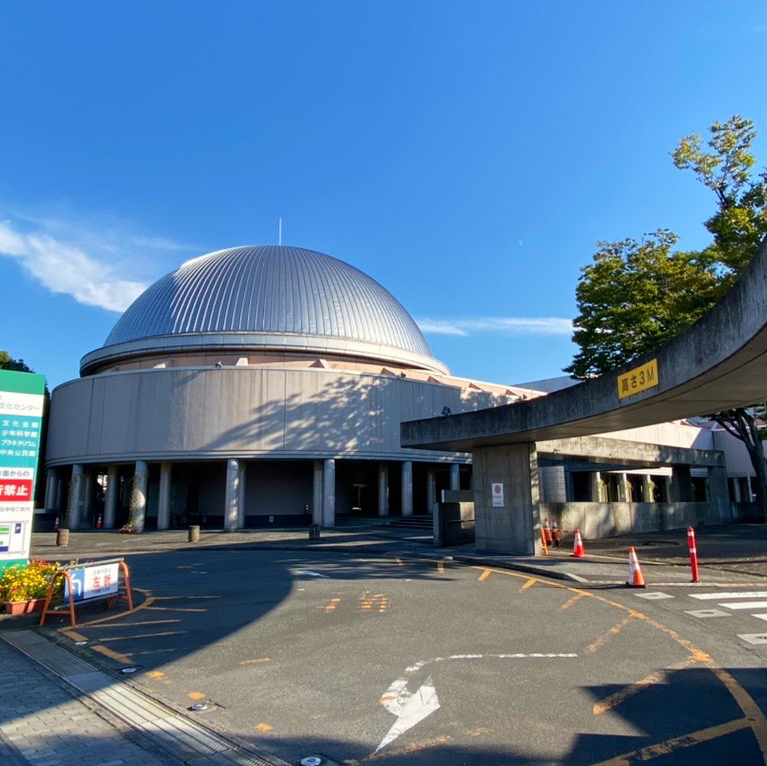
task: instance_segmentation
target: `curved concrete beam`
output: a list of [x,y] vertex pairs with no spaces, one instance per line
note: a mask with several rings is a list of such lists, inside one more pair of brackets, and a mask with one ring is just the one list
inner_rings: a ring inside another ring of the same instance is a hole
[[[402,423],[401,441],[402,447],[469,451],[475,446],[518,443],[583,436],[654,424],[740,406],[746,406],[767,398],[767,242],[765,238],[752,262],[732,289],[693,326],[655,351],[600,377],[537,399],[474,412]],[[630,396],[619,398],[618,378],[652,361],[657,361],[657,385]]]

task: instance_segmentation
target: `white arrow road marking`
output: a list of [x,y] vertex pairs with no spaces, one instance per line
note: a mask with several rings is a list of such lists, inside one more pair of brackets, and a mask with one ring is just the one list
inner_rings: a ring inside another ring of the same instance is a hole
[[[398,718],[376,749],[377,752],[441,707],[431,675],[426,680],[414,695],[407,688],[408,678],[400,678],[393,682],[379,701],[387,710]],[[416,663],[406,668],[405,672],[409,675],[422,669],[425,665],[452,660],[517,659],[534,659],[577,658],[577,653],[511,653],[490,655],[476,654],[460,654],[434,658]]]
[[381,698],[381,703],[387,710],[398,718],[376,749],[376,753],[394,740],[401,734],[413,727],[441,707],[431,676],[430,675],[414,695],[407,688],[407,679],[399,679],[395,681]]

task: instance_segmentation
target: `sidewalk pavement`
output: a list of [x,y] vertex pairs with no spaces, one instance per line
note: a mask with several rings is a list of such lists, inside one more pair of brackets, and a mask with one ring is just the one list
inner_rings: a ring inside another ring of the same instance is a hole
[[0,640],[0,665],[3,670],[3,693],[0,697],[0,762],[6,766],[168,766],[176,761],[165,760],[126,737],[125,732],[106,720],[67,690],[56,677],[4,641]]

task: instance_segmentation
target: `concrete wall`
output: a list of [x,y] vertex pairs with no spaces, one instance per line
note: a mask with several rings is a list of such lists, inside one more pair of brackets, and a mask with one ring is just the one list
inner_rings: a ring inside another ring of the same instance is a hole
[[595,539],[632,532],[640,532],[676,529],[703,524],[716,524],[720,522],[719,509],[717,503],[642,503],[613,502],[609,503],[542,503],[540,509],[541,516],[556,519],[561,529],[566,532],[574,532],[578,527],[585,538]]
[[402,420],[439,415],[446,405],[455,413],[497,405],[498,397],[485,392],[467,393],[465,389],[397,377],[330,370],[244,367],[240,368],[154,369],[104,374],[80,379],[58,386],[53,393],[47,452],[47,465],[81,462],[116,462],[135,459],[160,460],[235,456],[304,457],[356,456],[367,458],[444,461],[458,458],[468,463],[469,455],[401,449],[399,429]]

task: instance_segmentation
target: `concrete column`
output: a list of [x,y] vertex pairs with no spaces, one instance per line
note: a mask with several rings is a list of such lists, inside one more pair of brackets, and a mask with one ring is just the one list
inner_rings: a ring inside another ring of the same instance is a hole
[[111,529],[115,528],[116,518],[116,509],[119,486],[119,468],[115,465],[109,465],[107,475],[107,484],[105,497],[104,518],[104,528]]
[[643,502],[655,502],[654,498],[653,489],[653,484],[651,476],[648,474],[642,475],[642,484]]
[[727,475],[725,466],[708,466],[708,483],[707,481],[708,495],[707,500],[712,503],[716,504],[720,523],[729,522],[733,520],[732,506],[729,497],[729,493],[727,481]]
[[237,528],[240,529],[244,529],[246,525],[246,470],[247,466],[245,461],[243,459],[240,464],[238,479],[238,505]]
[[335,460],[331,458],[324,461],[323,468],[323,485],[322,524],[326,527],[335,527]]
[[433,514],[436,501],[436,476],[434,470],[429,470],[427,474],[426,501],[427,513]]
[[238,504],[239,494],[239,487],[240,465],[239,461],[235,459],[228,459],[227,464],[225,487],[224,516],[224,531],[235,531],[237,527],[239,512]]
[[81,522],[84,521],[88,527],[95,526],[92,516],[93,504],[95,493],[95,478],[92,467],[84,470],[83,477],[83,487],[82,491],[83,501],[83,508]]
[[316,459],[313,463],[313,493],[312,516],[312,523],[322,525],[323,521],[323,462]]
[[631,490],[626,473],[620,473],[618,476],[618,498],[620,502],[631,502],[632,499],[631,494]]
[[130,514],[129,519],[135,533],[140,533],[144,531],[146,515],[147,487],[148,481],[148,465],[146,461],[140,460],[135,462],[135,467],[130,504]]
[[[476,548],[498,551],[516,555],[531,555],[539,545],[540,509],[540,494],[537,455],[534,443],[517,444],[486,447],[475,447],[473,451],[473,466]],[[492,486],[495,482],[501,484],[503,492],[503,505],[493,505]]]
[[401,464],[401,510],[402,516],[412,516],[413,512],[413,490],[412,465],[412,461],[406,461]]
[[45,510],[58,510],[58,506],[56,505],[57,497],[58,469],[54,468],[50,468],[47,472],[46,477],[45,506]]
[[171,498],[172,468],[170,462],[161,462],[159,492],[157,526],[158,530],[167,530],[170,525],[170,508]]
[[72,475],[69,487],[69,491],[67,503],[67,525],[70,530],[76,530],[80,528],[81,520],[83,483],[83,473],[84,469],[82,464],[74,464],[72,470]]
[[601,480],[601,476],[600,472],[592,472],[590,475],[590,496],[591,502],[604,502]]
[[694,496],[692,487],[690,466],[684,465],[675,465],[672,469],[672,483],[674,502],[691,502]]
[[382,462],[378,466],[378,516],[387,516],[389,513],[389,472],[388,465]]
[[673,492],[673,484],[671,476],[664,476],[663,481],[665,493],[665,502],[674,502],[675,498]]
[[449,484],[450,490],[460,490],[460,465],[455,463],[450,465],[450,482]]

